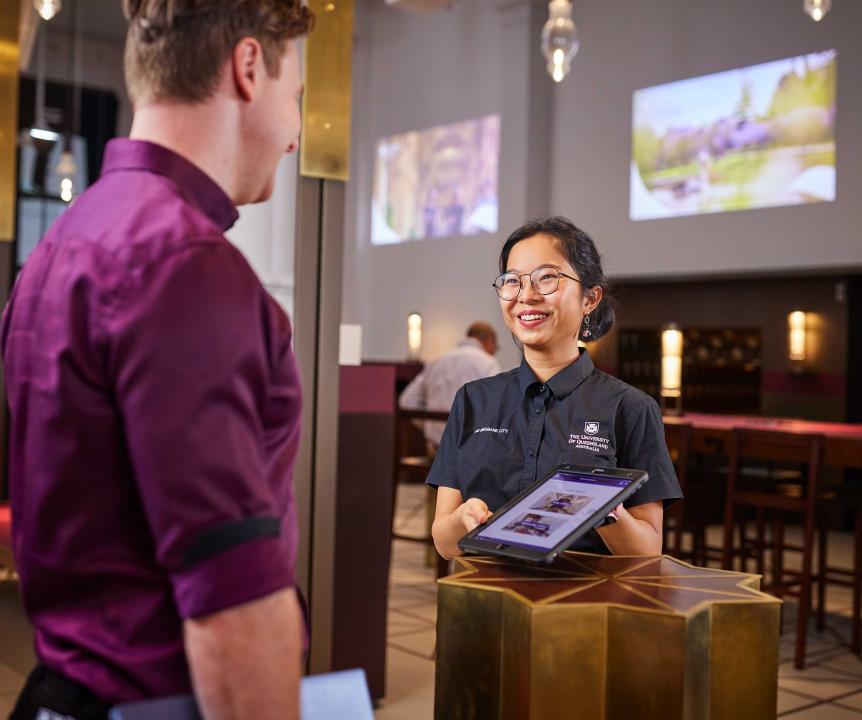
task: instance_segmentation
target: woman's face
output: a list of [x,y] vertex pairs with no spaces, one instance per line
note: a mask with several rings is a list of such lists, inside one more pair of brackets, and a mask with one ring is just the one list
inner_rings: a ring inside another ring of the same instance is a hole
[[[522,277],[523,287],[516,300],[500,300],[503,317],[508,327],[525,348],[546,352],[576,352],[578,334],[584,315],[594,309],[601,295],[600,290],[585,293],[580,283],[562,276],[557,291],[549,295],[541,295],[532,286],[527,277]],[[506,271],[526,275],[541,267],[547,266],[578,279],[578,274],[558,248],[557,242],[551,237],[541,233],[517,243],[510,251]]]

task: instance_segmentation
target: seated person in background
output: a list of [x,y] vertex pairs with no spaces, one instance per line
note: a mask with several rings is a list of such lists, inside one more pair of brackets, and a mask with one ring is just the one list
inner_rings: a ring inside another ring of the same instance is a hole
[[[495,375],[501,372],[501,367],[495,357],[498,348],[496,332],[488,322],[476,321],[468,329],[466,335],[452,350],[428,364],[400,395],[399,406],[403,409],[414,409],[446,411],[450,409],[457,392],[465,383]],[[444,423],[429,421],[424,424],[424,434],[429,447],[429,454],[433,454],[440,442]]]
[[505,322],[524,349],[521,366],[498,376],[469,383],[457,392],[427,483],[439,488],[432,533],[436,548],[445,559],[462,554],[456,542],[513,497],[563,464],[646,469],[650,480],[625,503],[614,510],[617,521],[585,535],[571,548],[579,551],[633,555],[653,555],[661,553],[663,508],[682,496],[665,443],[661,413],[656,402],[646,394],[594,368],[589,353],[579,348],[578,340],[595,341],[611,329],[615,314],[598,252],[591,238],[565,218],[554,217],[527,223],[509,236],[501,251],[498,276],[494,283]]

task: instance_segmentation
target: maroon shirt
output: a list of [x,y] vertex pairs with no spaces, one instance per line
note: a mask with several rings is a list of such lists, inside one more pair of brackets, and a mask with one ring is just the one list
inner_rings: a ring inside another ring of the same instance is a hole
[[196,166],[157,144],[121,139],[109,143],[101,178],[64,213],[28,259],[5,310],[1,339],[11,417],[10,480],[14,547],[25,607],[34,626],[38,658],[44,665],[86,685],[107,703],[190,692],[190,679],[182,639],[182,619],[206,615],[292,586],[297,537],[291,473],[299,441],[300,392],[288,318],[262,286],[241,254],[222,235],[238,216],[227,195]]

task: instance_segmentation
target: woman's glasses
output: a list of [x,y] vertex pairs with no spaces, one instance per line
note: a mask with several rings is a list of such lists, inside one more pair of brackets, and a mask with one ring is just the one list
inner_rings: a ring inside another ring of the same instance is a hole
[[565,277],[576,282],[583,284],[580,280],[564,273],[553,267],[539,267],[530,273],[521,275],[511,272],[503,273],[494,280],[493,285],[498,295],[502,300],[507,301],[517,299],[523,288],[522,278],[528,277],[532,288],[541,295],[549,295],[557,291],[561,278]]

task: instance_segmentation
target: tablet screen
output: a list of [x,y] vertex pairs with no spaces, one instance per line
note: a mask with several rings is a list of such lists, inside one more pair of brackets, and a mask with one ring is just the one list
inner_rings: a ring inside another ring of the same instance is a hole
[[553,548],[613,498],[631,484],[635,480],[616,477],[601,477],[563,472],[557,472],[514,506],[499,516],[493,518],[486,528],[475,536],[479,539],[518,545],[545,550]]

